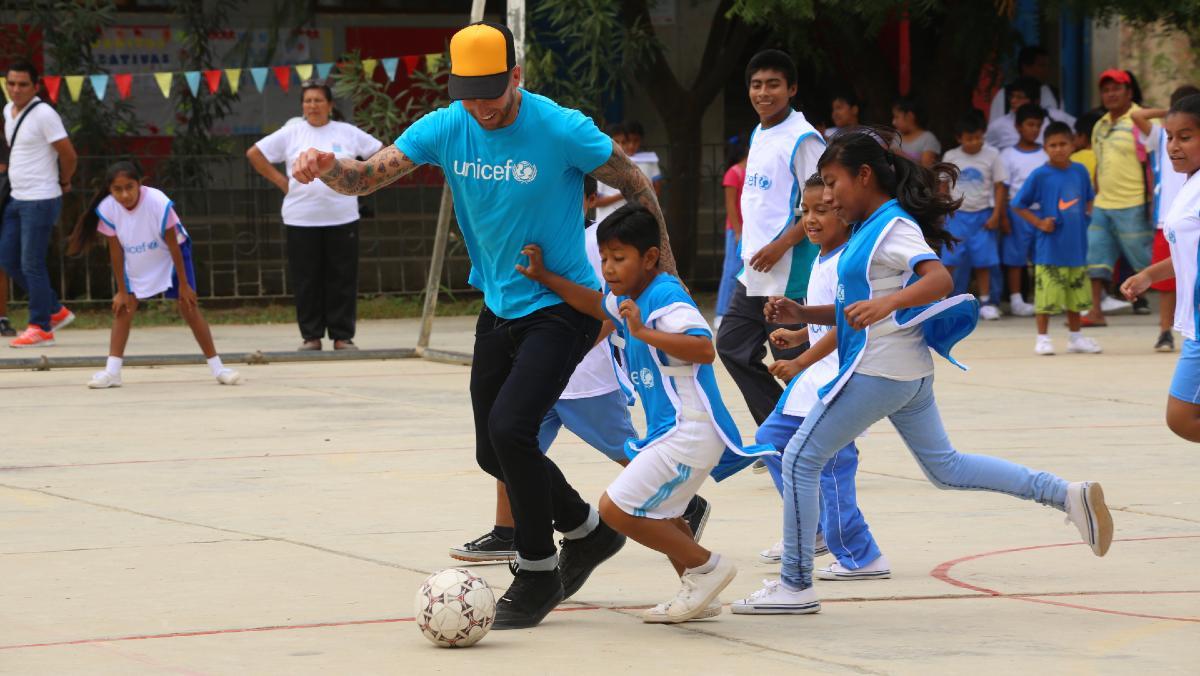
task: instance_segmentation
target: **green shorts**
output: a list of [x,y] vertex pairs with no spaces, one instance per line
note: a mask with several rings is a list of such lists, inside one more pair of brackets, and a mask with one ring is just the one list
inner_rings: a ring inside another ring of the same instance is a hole
[[1065,312],[1085,312],[1091,309],[1092,303],[1091,287],[1085,266],[1072,267],[1040,265],[1035,265],[1035,313],[1040,314],[1053,315]]

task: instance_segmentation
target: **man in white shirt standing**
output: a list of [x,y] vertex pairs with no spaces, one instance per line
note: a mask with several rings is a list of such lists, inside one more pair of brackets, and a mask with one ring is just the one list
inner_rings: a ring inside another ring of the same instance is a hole
[[75,317],[59,300],[51,286],[47,263],[47,255],[52,232],[61,210],[63,192],[70,190],[70,180],[75,172],[77,157],[57,111],[37,98],[38,73],[32,64],[20,62],[10,66],[6,74],[6,86],[10,101],[3,109],[5,136],[10,148],[8,175],[11,188],[10,198],[4,207],[0,236],[0,266],[18,286],[26,290],[29,297],[29,321],[26,330],[10,343],[11,348],[54,345],[54,331],[72,322]]
[[[808,241],[795,211],[803,182],[817,170],[817,163],[826,145],[822,136],[790,103],[797,90],[796,69],[789,55],[777,50],[765,50],[753,56],[746,69],[746,80],[750,101],[761,121],[752,134],[746,168],[746,178],[740,204],[744,224],[740,255],[745,264],[717,334],[718,355],[740,390],[755,421],[760,425],[774,410],[783,389],[764,364],[768,334],[777,327],[767,322],[762,309],[770,296],[784,296],[801,301],[806,293],[808,276],[818,249]],[[775,359],[796,357],[798,352],[782,353],[771,347]]]

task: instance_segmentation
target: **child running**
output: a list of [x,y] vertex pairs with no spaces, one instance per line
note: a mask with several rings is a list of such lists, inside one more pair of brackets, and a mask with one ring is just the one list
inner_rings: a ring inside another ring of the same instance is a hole
[[952,279],[934,251],[953,240],[943,227],[944,218],[960,204],[937,190],[938,173],[955,179],[955,168],[938,164],[932,171],[890,151],[889,131],[842,132],[834,138],[818,164],[831,201],[845,219],[858,224],[838,263],[838,296],[833,306],[801,306],[774,302],[769,308],[778,320],[837,325],[839,373],[818,391],[820,399],[784,452],[785,546],[781,578],[732,605],[734,613],[818,613],[821,605],[812,581],[813,553],[819,510],[818,479],[824,465],[876,421],[889,418],[931,482],[943,489],[995,491],[1064,509],[1096,556],[1105,555],[1112,541],[1112,522],[1099,483],[1073,483],[996,458],[958,453],[948,439],[934,400],[932,348],[949,360],[952,346],[975,327],[978,303],[967,295],[942,300],[952,289]]
[[[1007,189],[1010,196],[1017,195],[1032,172],[1045,164],[1048,158],[1039,141],[1046,116],[1045,110],[1035,104],[1025,104],[1016,110],[1015,124],[1019,137],[1018,143],[1003,150],[1001,156],[1008,178]],[[1032,255],[1036,230],[1033,225],[1014,213],[1010,205],[1008,216],[1010,226],[1001,244],[1001,261],[1006,269],[1011,314],[1018,316],[1032,316],[1035,312],[1035,306],[1026,302],[1021,292],[1024,271]]]
[[1066,312],[1069,332],[1067,351],[1074,353],[1100,353],[1102,348],[1092,339],[1082,335],[1080,313],[1092,308],[1090,285],[1086,274],[1087,234],[1094,192],[1086,167],[1069,159],[1073,149],[1073,130],[1063,122],[1053,122],[1044,130],[1045,151],[1050,160],[1030,175],[1012,203],[1014,212],[1037,229],[1033,257],[1035,269],[1035,303],[1037,328],[1036,355],[1054,355],[1055,349],[1048,333],[1050,316]]
[[223,385],[235,385],[242,381],[238,372],[223,365],[215,347],[209,327],[199,309],[195,290],[190,238],[175,212],[172,201],[162,191],[143,185],[140,169],[133,162],[121,161],[108,167],[104,185],[81,216],[69,239],[68,255],[81,255],[97,242],[97,233],[106,236],[117,291],[112,304],[114,319],[110,340],[110,352],[105,369],[93,375],[87,387],[94,389],[120,387],[123,356],[139,301],[163,294],[166,298],[175,299],[180,313],[191,329],[217,382]]
[[1197,311],[1197,300],[1200,296],[1200,277],[1197,270],[1200,253],[1200,131],[1200,94],[1185,97],[1172,104],[1164,123],[1167,139],[1166,150],[1175,171],[1185,174],[1188,178],[1177,195],[1165,220],[1164,235],[1169,245],[1170,256],[1129,278],[1121,287],[1122,293],[1131,301],[1147,291],[1153,283],[1175,277],[1177,292],[1174,316],[1174,329],[1183,335],[1184,342],[1170,388],[1166,411],[1166,424],[1177,436],[1192,442],[1200,442],[1200,317]]
[[604,276],[610,292],[605,296],[544,269],[540,248],[531,244],[522,249],[530,264],[517,267],[522,274],[545,285],[578,310],[615,323],[615,343],[643,405],[647,421],[647,437],[626,442],[631,461],[600,499],[598,511],[606,524],[646,546],[667,555],[682,581],[675,597],[644,612],[645,623],[674,623],[714,616],[722,612],[718,596],[737,574],[733,562],[700,546],[681,515],[709,473],[719,481],[753,462],[754,456],[775,453],[770,447],[743,447],[736,427],[721,398],[711,364],[716,357],[708,324],[678,279],[659,270],[660,236],[655,218],[641,206],[626,205],[600,224],[597,236],[603,262]]
[[[855,478],[858,462],[858,450],[852,441],[825,464],[820,477],[821,523],[814,555],[831,551],[837,560],[816,572],[823,580],[863,580],[887,578],[891,575],[889,562],[881,553],[857,504]],[[783,349],[809,341],[813,346],[794,360],[775,361],[771,366],[772,374],[790,382],[776,409],[759,428],[756,434],[756,443],[783,449],[795,434],[817,401],[817,389],[837,375],[836,328],[815,324],[799,330],[780,328],[772,333],[771,340]],[[808,237],[821,250],[809,278],[806,300],[811,305],[829,305],[835,303],[838,284],[837,265],[849,235],[849,227],[824,199],[824,185],[819,175],[815,174],[806,181],[802,199],[802,222]],[[781,496],[784,492],[780,456],[768,456],[765,463]],[[783,542],[760,554],[762,562],[778,563],[782,556]],[[795,301],[781,299],[785,304]]]

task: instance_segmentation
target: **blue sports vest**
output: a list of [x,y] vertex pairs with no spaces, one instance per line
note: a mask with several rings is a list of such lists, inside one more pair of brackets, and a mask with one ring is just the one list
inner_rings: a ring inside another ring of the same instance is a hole
[[[757,456],[775,454],[772,446],[744,446],[738,430],[721,397],[712,364],[668,365],[666,354],[632,336],[625,321],[620,317],[617,308],[627,297],[616,297],[609,293],[603,306],[615,325],[612,343],[622,351],[622,360],[644,408],[647,422],[647,432],[645,438],[626,440],[626,454],[631,458],[651,444],[672,434],[681,421],[705,414],[727,447],[710,474],[718,482],[754,462]],[[660,272],[636,300],[645,324],[650,327],[671,308],[680,304],[697,307],[677,278]],[[700,398],[706,410],[702,412],[687,411],[682,407],[675,380],[688,377],[695,379]],[[711,336],[710,332],[698,330],[697,335]]]
[[965,366],[950,356],[950,349],[974,330],[978,320],[979,302],[970,294],[957,295],[927,305],[899,310],[889,317],[863,329],[852,329],[845,316],[844,308],[852,303],[872,299],[875,290],[908,286],[918,278],[912,270],[895,280],[875,280],[874,288],[869,277],[869,265],[877,249],[898,218],[916,222],[893,198],[855,228],[839,261],[838,270],[839,283],[835,308],[840,369],[837,377],[818,390],[823,403],[829,404],[852,375],[863,356],[867,342],[872,334],[881,335],[921,324],[925,340],[929,347],[955,365],[965,370]]

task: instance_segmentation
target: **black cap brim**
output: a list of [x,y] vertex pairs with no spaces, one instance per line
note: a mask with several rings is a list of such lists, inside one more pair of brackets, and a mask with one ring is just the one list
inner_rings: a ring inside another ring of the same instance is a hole
[[491,75],[477,76],[461,76],[450,74],[448,82],[448,92],[451,100],[478,99],[495,99],[501,97],[507,89],[510,78],[510,72]]

